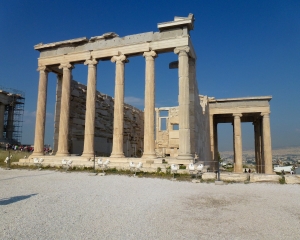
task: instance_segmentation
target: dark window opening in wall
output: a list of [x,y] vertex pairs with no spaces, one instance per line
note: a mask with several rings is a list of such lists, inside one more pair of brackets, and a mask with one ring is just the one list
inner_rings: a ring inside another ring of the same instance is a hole
[[162,117],[168,117],[169,113],[169,111],[167,110],[163,110],[159,111],[159,116]]
[[166,131],[167,129],[167,120],[168,119],[164,118],[159,119],[161,120],[160,126],[160,130],[162,131]]
[[173,130],[179,130],[179,124],[173,124]]

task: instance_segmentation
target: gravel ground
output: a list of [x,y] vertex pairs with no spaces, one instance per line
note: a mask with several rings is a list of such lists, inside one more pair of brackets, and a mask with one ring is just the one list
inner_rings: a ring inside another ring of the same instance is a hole
[[86,173],[65,173],[50,171],[7,170],[0,169],[0,239],[299,239],[300,221],[300,185],[260,184],[230,184],[221,186],[205,183],[175,182],[167,180],[111,175],[103,176],[90,176]]

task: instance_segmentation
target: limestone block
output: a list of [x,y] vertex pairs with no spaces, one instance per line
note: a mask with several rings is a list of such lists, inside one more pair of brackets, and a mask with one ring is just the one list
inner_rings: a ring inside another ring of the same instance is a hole
[[202,176],[202,180],[215,180],[216,178],[216,173],[210,172],[205,172],[207,173],[203,173]]
[[285,175],[285,182],[288,184],[300,184],[300,175]]
[[221,173],[220,176],[220,180],[225,181],[226,181],[243,182],[247,180],[248,180],[248,174],[244,173]]
[[179,139],[179,131],[169,131],[169,138],[172,139]]
[[281,176],[274,174],[260,174],[252,173],[254,174],[250,174],[250,182],[272,182],[279,183],[279,178],[280,180]]

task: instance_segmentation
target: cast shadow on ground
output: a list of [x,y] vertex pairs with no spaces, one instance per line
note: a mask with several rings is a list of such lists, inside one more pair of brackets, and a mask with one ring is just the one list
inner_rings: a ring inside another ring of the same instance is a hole
[[8,205],[19,201],[24,200],[33,196],[38,195],[36,194],[29,194],[31,195],[15,196],[13,197],[0,199],[0,205]]

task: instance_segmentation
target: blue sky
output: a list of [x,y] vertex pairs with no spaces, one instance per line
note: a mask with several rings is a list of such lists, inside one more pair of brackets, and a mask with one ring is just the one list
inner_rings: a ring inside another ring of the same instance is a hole
[[[300,110],[299,106],[300,76],[300,1],[279,1],[275,0],[269,1],[194,1],[190,0],[158,1],[100,1],[67,1],[45,0],[41,1],[11,0],[0,2],[0,86],[22,90],[26,93],[25,110],[23,128],[23,143],[33,143],[38,82],[37,61],[39,53],[32,48],[40,42],[47,43],[82,37],[98,36],[108,32],[115,32],[122,36],[158,30],[157,23],[173,20],[174,16],[187,16],[190,12],[196,16],[195,27],[191,34],[192,39],[197,55],[197,78],[200,94],[223,98],[272,95],[271,106],[271,124],[273,148],[293,146],[300,146]],[[177,56],[172,53],[158,55],[156,62],[156,106],[177,106],[178,84],[177,70],[168,70],[168,63],[177,60]],[[144,79],[145,63],[143,57],[134,57],[126,64],[125,77],[125,95],[127,102],[142,109],[144,96]],[[97,88],[100,92],[113,96],[115,67],[113,63],[100,61],[98,65]],[[45,143],[52,144],[55,97],[55,74],[49,74],[46,131]],[[218,127],[220,151],[232,149],[232,128],[230,124],[223,124]],[[243,149],[252,149],[254,144],[252,123],[242,123]],[[74,79],[86,84],[87,74],[87,66],[77,64],[73,72]]]

